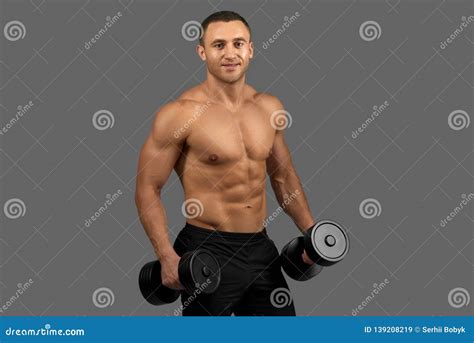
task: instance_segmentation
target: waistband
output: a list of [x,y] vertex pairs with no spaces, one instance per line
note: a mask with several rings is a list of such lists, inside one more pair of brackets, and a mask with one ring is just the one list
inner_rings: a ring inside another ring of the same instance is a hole
[[205,228],[193,225],[186,222],[186,224],[182,230],[187,233],[194,235],[198,235],[204,238],[213,238],[211,237],[220,238],[224,238],[225,240],[236,241],[255,241],[265,239],[269,239],[267,232],[265,227],[260,231],[253,233],[231,232],[226,232],[210,229]]

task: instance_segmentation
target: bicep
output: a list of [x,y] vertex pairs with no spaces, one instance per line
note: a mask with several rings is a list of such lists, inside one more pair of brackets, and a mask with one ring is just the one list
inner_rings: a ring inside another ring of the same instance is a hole
[[157,145],[150,136],[148,137],[140,153],[137,175],[137,187],[147,186],[151,186],[156,189],[162,188],[172,171],[176,162],[180,155],[180,148],[171,144],[172,145]]
[[284,138],[284,130],[277,130],[275,136],[271,151],[266,161],[267,173],[271,179],[277,179],[284,178],[291,169],[292,168],[292,164],[290,152]]
[[161,189],[164,185],[169,177],[181,153],[186,138],[185,134],[176,135],[176,129],[179,125],[175,117],[168,111],[165,110],[158,113],[152,126],[152,129],[143,146],[140,152],[137,174],[137,190],[149,187],[150,189],[157,190]]

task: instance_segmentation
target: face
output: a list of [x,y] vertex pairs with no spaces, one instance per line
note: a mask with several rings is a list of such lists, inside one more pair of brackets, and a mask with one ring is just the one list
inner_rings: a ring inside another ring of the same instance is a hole
[[249,66],[250,59],[253,57],[253,45],[250,41],[250,33],[244,23],[238,20],[227,22],[214,22],[209,24],[204,34],[203,41],[204,46],[198,45],[197,51],[201,59],[206,62],[208,70],[213,76],[222,81],[229,83],[235,82],[243,77]]

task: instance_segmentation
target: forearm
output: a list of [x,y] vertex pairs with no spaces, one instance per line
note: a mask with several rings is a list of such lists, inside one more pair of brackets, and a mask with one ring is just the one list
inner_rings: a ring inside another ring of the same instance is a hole
[[302,233],[311,227],[316,222],[312,214],[300,180],[295,171],[291,171],[283,178],[275,178],[271,180],[272,187],[279,203],[282,208],[287,215],[292,218],[292,219],[298,228]]
[[149,189],[137,192],[136,200],[136,204],[140,220],[158,258],[161,260],[174,253],[174,250],[169,240],[168,228],[167,223],[165,210],[160,198],[159,191],[154,189]]

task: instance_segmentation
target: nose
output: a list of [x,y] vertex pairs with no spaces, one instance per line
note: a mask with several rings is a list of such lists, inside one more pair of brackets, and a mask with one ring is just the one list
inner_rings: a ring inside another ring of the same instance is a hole
[[236,52],[235,47],[231,44],[227,44],[224,50],[224,58],[228,60],[234,60],[236,57]]

